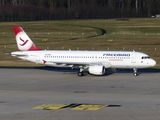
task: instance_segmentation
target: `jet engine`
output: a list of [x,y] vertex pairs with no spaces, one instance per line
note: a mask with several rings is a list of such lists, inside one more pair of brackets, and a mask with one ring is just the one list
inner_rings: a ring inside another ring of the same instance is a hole
[[88,70],[90,74],[97,75],[103,75],[105,72],[105,67],[104,66],[100,66],[96,65],[97,66],[90,66]]

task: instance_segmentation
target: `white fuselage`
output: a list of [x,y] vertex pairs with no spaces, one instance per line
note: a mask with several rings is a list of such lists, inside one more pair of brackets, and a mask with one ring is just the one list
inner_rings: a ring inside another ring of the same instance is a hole
[[76,63],[78,67],[79,66],[84,63],[84,64],[88,63],[89,64],[98,63],[105,67],[106,68],[146,68],[154,66],[156,64],[155,60],[151,59],[148,55],[140,52],[136,52],[124,51],[123,52],[119,51],[71,51],[49,50],[43,50],[41,51],[20,51],[12,52],[11,55],[22,59],[37,63],[38,64],[42,64],[50,66],[61,67],[76,67]]

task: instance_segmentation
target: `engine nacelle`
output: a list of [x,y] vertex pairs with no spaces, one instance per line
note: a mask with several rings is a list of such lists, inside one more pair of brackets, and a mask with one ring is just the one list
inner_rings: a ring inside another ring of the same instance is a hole
[[100,66],[96,65],[94,66],[90,66],[88,70],[90,74],[97,75],[103,75],[105,72],[105,67],[104,66]]

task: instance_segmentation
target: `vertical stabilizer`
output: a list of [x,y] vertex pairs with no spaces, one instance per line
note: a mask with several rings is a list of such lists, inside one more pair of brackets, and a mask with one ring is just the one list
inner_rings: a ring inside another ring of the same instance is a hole
[[15,26],[13,27],[16,40],[18,49],[20,51],[34,51],[41,50],[35,46],[35,45],[25,32],[20,26]]

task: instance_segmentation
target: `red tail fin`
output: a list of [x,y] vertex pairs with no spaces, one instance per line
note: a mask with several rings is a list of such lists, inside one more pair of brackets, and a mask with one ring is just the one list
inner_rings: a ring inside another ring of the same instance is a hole
[[39,48],[35,46],[35,45],[25,32],[20,26],[14,26],[13,29],[14,29],[14,33],[16,38],[17,46],[19,51],[34,51],[41,50]]

